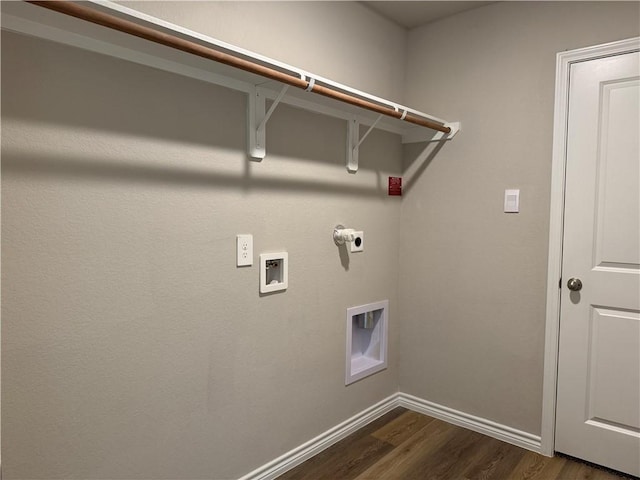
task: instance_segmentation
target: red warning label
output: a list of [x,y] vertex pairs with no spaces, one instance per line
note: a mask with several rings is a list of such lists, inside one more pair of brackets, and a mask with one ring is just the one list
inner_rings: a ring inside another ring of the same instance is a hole
[[388,196],[402,196],[402,177],[389,177],[388,184]]

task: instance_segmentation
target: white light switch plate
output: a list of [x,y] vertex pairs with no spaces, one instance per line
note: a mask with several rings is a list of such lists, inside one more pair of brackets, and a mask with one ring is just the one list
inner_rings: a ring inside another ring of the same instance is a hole
[[519,213],[519,201],[520,189],[505,189],[504,204],[504,213]]
[[241,235],[237,235],[237,266],[251,266],[253,261],[253,239],[252,235],[248,234]]

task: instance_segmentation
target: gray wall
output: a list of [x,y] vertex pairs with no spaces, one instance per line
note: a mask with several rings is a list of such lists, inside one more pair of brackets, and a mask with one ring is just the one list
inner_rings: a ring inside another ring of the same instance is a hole
[[[399,286],[402,327],[400,345],[400,391],[535,434],[541,431],[541,414],[547,256],[555,67],[556,52],[638,36],[640,15],[638,2],[502,2],[473,10],[411,31],[408,42],[406,102],[413,107],[462,122],[463,131],[430,160],[416,148],[405,149],[405,178],[411,181],[402,204],[401,273]],[[521,214],[502,214],[504,189],[521,188]]]
[[[401,147],[396,135],[375,131],[360,148],[361,171],[351,176],[345,170],[346,122],[280,105],[268,124],[268,156],[261,164],[249,162],[245,154],[245,97],[240,93],[83,51],[11,34],[2,34],[2,433],[4,478],[205,478],[226,479],[240,476],[299,445],[397,391],[397,293],[400,199],[386,196],[384,178],[401,173]],[[383,299],[390,299],[389,369],[345,388],[344,384],[345,308]],[[235,268],[235,234],[253,233],[255,252],[289,251],[289,289],[284,293],[258,296],[258,267]],[[340,253],[330,237],[337,222],[365,230],[366,252],[349,256]],[[339,17],[342,6],[324,4],[324,14]],[[367,30],[381,23],[364,18],[354,27]],[[404,54],[404,46],[389,50],[389,63]],[[366,59],[370,52],[360,44],[359,56]],[[306,60],[312,70],[314,52]],[[389,30],[405,34],[388,22]]]

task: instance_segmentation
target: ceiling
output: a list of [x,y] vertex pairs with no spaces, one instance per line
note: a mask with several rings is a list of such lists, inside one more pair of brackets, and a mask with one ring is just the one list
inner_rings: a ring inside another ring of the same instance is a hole
[[468,10],[483,6],[495,2],[487,1],[363,1],[362,3],[386,18],[405,28],[410,29],[449,16]]

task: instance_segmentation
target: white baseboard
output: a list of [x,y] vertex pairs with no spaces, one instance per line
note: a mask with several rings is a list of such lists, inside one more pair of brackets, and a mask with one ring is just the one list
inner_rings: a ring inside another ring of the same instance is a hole
[[541,446],[541,437],[519,430],[479,417],[456,410],[407,394],[399,393],[399,406],[430,416],[461,427],[481,433],[488,436],[538,453],[542,453]]
[[398,394],[394,394],[350,418],[302,445],[290,451],[240,478],[239,480],[272,480],[312,457],[390,411],[399,406],[398,399]]
[[270,462],[243,476],[238,480],[272,480],[321,452],[371,422],[397,407],[403,407],[488,436],[541,454],[541,437],[506,426],[486,419],[468,414],[403,393],[397,393],[366,409],[302,445],[290,451]]

